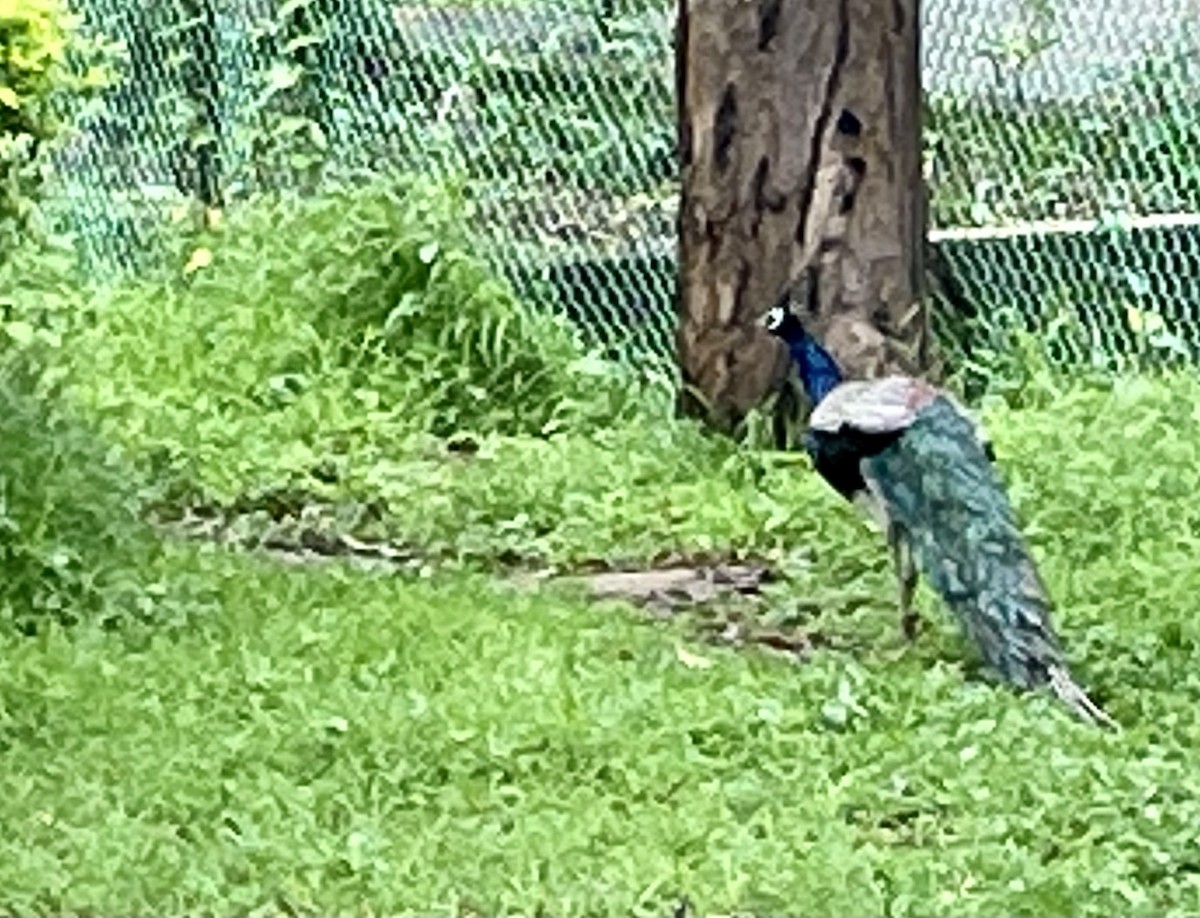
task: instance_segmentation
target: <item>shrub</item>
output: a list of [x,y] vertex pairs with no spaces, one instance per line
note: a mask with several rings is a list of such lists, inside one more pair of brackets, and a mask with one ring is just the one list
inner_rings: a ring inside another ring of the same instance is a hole
[[[155,542],[139,518],[137,487],[92,430],[65,410],[59,386],[45,370],[41,347],[25,323],[10,323],[3,333],[8,348],[0,353],[0,440],[0,625],[33,634],[48,620],[70,625],[85,619],[113,623],[138,610],[138,568],[150,557]],[[22,344],[13,347],[14,335]]]
[[1113,213],[1193,212],[1200,203],[1200,118],[1196,111],[1196,75],[1200,65],[1194,29],[1181,25],[1182,39],[1150,51],[1123,75],[1106,78],[1084,97],[1021,99],[1021,72],[1008,72],[1000,93],[931,94],[925,108],[924,138],[934,187],[931,216],[934,226],[985,226],[1030,220],[1096,218]]
[[391,182],[375,179],[358,187],[333,190],[311,200],[296,196],[264,198],[245,206],[225,224],[190,238],[179,259],[198,267],[187,276],[175,314],[204,325],[190,332],[193,338],[221,337],[219,361],[238,361],[213,382],[223,389],[231,376],[261,390],[263,373],[286,388],[305,388],[332,363],[351,371],[355,387],[370,389],[383,408],[403,408],[414,428],[443,436],[459,430],[545,433],[560,423],[564,413],[609,416],[619,409],[620,387],[612,384],[611,370],[587,359],[567,321],[527,308],[474,252],[464,225],[472,219],[470,204],[450,188],[406,180]]
[[64,139],[70,120],[80,114],[83,104],[94,99],[113,82],[112,61],[117,47],[85,33],[80,16],[72,14],[63,0],[0,0],[0,254],[12,251],[25,232],[47,174],[50,152]]

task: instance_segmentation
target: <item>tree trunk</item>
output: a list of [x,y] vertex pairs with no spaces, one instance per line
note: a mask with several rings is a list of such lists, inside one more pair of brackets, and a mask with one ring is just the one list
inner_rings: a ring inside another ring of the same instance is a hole
[[683,185],[679,217],[680,313],[677,342],[683,379],[680,408],[730,432],[773,391],[790,391],[788,365],[782,346],[759,327],[758,320],[802,274],[812,279],[805,304],[818,332],[850,378],[871,378],[889,372],[926,373],[931,362],[921,284],[925,221],[920,138],[919,0],[679,0],[676,45],[679,145]]

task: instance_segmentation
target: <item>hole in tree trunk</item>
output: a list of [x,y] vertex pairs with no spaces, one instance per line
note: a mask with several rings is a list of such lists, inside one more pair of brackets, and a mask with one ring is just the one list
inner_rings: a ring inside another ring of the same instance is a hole
[[858,117],[848,109],[843,109],[838,118],[836,125],[838,132],[847,136],[856,137],[860,135],[862,130],[862,123]]

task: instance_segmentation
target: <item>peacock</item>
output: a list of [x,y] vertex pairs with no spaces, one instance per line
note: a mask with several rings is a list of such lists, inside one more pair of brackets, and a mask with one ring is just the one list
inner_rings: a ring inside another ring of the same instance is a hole
[[786,344],[804,390],[814,407],[802,443],[819,475],[841,495],[867,512],[886,533],[898,587],[901,628],[910,641],[918,635],[920,619],[912,606],[919,568],[978,648],[985,662],[1006,682],[1024,690],[1046,685],[1083,719],[1115,728],[1116,724],[1073,680],[1051,620],[1051,601],[1023,539],[1003,485],[994,468],[995,451],[975,421],[950,394],[916,378],[896,374],[872,380],[845,380],[838,364],[791,309],[790,291],[764,316],[764,327]]

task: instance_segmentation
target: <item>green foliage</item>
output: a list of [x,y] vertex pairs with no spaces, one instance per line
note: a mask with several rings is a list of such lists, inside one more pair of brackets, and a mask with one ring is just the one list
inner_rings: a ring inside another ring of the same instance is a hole
[[246,171],[254,170],[257,188],[315,189],[328,154],[329,134],[333,128],[334,103],[322,73],[321,47],[336,27],[333,16],[339,4],[324,0],[278,4],[272,18],[261,20],[255,30],[256,50],[273,64],[256,74],[252,107],[259,123],[242,125],[242,136],[236,140],[247,147]]
[[[604,461],[665,494],[687,473],[699,492],[674,492],[679,516],[698,516],[718,544],[737,531],[767,541],[750,501],[775,502],[799,559],[770,601],[769,613],[835,639],[803,664],[746,650],[677,647],[688,638],[675,624],[648,625],[620,604],[585,604],[571,592],[546,587],[539,596],[463,572],[412,578],[336,565],[296,567],[214,551],[172,550],[167,559],[172,580],[207,584],[206,601],[220,612],[185,632],[139,645],[84,634],[6,647],[0,678],[0,742],[8,761],[0,803],[0,880],[5,912],[300,913],[665,914],[685,895],[699,914],[1186,915],[1194,913],[1200,788],[1191,755],[1200,736],[1196,551],[1200,522],[1190,497],[1200,485],[1198,384],[1187,378],[1078,386],[1059,380],[1055,406],[1037,410],[987,409],[1005,469],[1056,597],[1070,653],[1127,729],[1112,737],[1077,724],[1045,697],[1020,696],[966,679],[945,617],[926,601],[935,630],[909,649],[900,648],[885,561],[869,533],[797,467],[758,471],[761,457],[695,449],[691,428],[665,423],[618,444],[574,439],[573,463],[552,462],[553,443],[492,462],[494,489],[476,502],[520,501],[554,476],[569,483],[567,510],[655,523],[664,506],[609,493],[612,479],[594,481]],[[450,471],[409,498],[431,508],[455,485]]]
[[[191,237],[178,250],[176,277],[97,291],[88,298],[97,323],[82,333],[78,364],[80,395],[94,412],[114,421],[114,435],[153,442],[167,468],[198,448],[215,459],[230,448],[247,461],[260,452],[262,469],[275,468],[283,448],[297,469],[316,464],[350,440],[462,432],[550,433],[566,424],[619,415],[633,390],[622,383],[617,370],[587,356],[565,323],[527,309],[469,253],[460,231],[466,203],[418,183],[387,186],[376,183],[314,199],[265,199],[239,210],[226,224]],[[218,474],[225,480],[241,482],[253,466],[231,464]]]
[[174,0],[165,3],[104,10],[105,23],[130,40],[131,52],[127,61],[125,86],[114,96],[106,143],[153,175],[168,161],[178,189],[207,205],[222,204],[265,188],[313,189],[320,174],[327,142],[328,112],[311,56],[321,40],[320,3],[272,3],[243,18],[247,27],[240,44],[231,48],[219,22],[218,5],[206,0]]
[[140,521],[137,482],[88,425],[75,417],[66,405],[54,375],[42,369],[51,336],[38,335],[29,324],[17,320],[4,327],[5,348],[0,357],[0,444],[0,626],[32,633],[51,621],[71,625],[83,619],[110,623],[140,617],[146,612],[137,568],[151,557],[153,543]]
[[111,61],[116,48],[83,31],[81,18],[73,14],[63,0],[0,0],[0,255],[13,251],[26,229],[49,168],[49,154],[64,139],[72,118],[79,114],[84,104],[97,98],[112,81]]
[[[931,220],[936,227],[991,226],[1017,221],[1056,219],[1093,219],[1108,215],[1191,212],[1200,207],[1200,119],[1193,100],[1198,61],[1193,44],[1182,44],[1180,51],[1150,54],[1130,76],[1105,84],[1098,93],[1076,101],[1013,101],[1011,87],[1007,98],[935,96],[928,99],[924,132],[933,185]],[[1020,80],[1020,74],[1011,67],[1003,71],[1006,79]]]
[[[1082,682],[1126,728],[1118,737],[1087,729],[1044,695],[1021,695],[987,684],[949,617],[925,591],[918,601],[931,627],[912,647],[902,643],[883,541],[807,469],[806,458],[735,446],[671,416],[668,386],[636,388],[590,361],[561,324],[529,312],[465,254],[460,201],[417,184],[261,202],[179,246],[174,277],[74,292],[44,263],[4,300],[8,332],[41,367],[27,386],[9,372],[11,414],[0,473],[21,483],[23,532],[64,534],[11,553],[20,597],[32,596],[59,542],[74,547],[79,569],[107,562],[141,624],[47,633],[37,642],[0,637],[0,750],[6,755],[0,826],[0,910],[15,913],[667,913],[685,896],[699,913],[1192,915],[1196,908],[1200,787],[1190,757],[1200,738],[1199,515],[1200,383],[1188,372],[1065,376],[1023,335],[1024,353],[983,341],[975,368],[992,393],[982,406],[1010,491],[1054,599],[1067,653]],[[693,616],[651,625],[623,604],[589,602],[568,586],[527,587],[494,576],[502,568],[648,563],[679,555],[765,557],[781,575],[747,616],[824,639],[807,660],[694,644]],[[311,534],[386,538],[417,554],[416,573],[374,573],[346,564],[292,564],[177,544],[121,563],[137,540],[117,536],[136,495],[181,514],[225,502],[236,533],[259,527],[258,507]],[[91,436],[74,435],[52,405],[76,412],[158,480],[139,495]],[[57,603],[79,619],[94,601],[67,584]],[[1034,354],[1006,387],[993,378]]]

